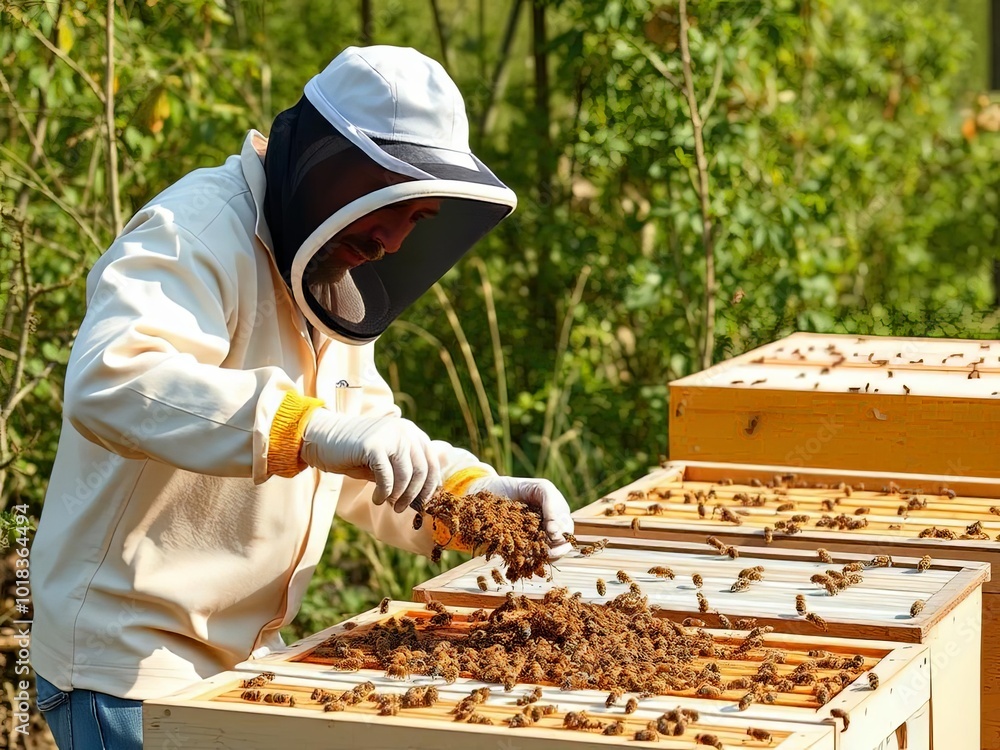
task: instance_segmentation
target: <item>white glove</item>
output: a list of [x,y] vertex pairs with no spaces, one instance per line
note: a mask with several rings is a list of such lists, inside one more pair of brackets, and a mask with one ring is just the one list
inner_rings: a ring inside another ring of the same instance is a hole
[[542,525],[548,537],[550,547],[549,558],[554,561],[569,552],[571,548],[564,535],[574,533],[574,524],[568,504],[564,497],[551,481],[545,479],[519,478],[503,476],[491,476],[473,481],[466,490],[467,494],[486,491],[521,502],[540,511],[542,518]]
[[348,416],[321,407],[312,414],[305,428],[300,455],[307,464],[325,471],[342,474],[353,478],[374,481],[376,485],[372,500],[377,505],[382,505],[387,499],[391,501],[396,512],[403,512],[416,497],[426,500],[441,484],[439,463],[428,436],[411,421],[395,416],[372,417]]

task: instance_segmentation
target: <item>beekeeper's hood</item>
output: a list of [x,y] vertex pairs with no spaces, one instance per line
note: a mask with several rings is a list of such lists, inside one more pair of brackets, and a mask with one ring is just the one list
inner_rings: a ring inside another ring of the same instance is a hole
[[[349,344],[364,344],[377,338],[397,316],[441,278],[473,245],[516,207],[516,196],[469,150],[468,121],[460,92],[440,64],[410,48],[375,46],[346,49],[306,85],[304,99],[275,118],[267,149],[265,213],[279,267],[304,315],[318,329]],[[365,226],[378,216],[407,216],[411,207],[419,208],[414,226],[397,251],[356,265],[360,257],[377,257],[379,246],[368,241]],[[358,220],[361,230],[337,235]]]

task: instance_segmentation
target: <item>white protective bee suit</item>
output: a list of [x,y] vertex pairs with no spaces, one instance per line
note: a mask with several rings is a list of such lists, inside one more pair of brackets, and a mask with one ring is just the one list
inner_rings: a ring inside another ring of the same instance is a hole
[[[167,189],[137,213],[87,277],[87,311],[68,366],[62,433],[31,560],[35,613],[31,659],[37,672],[61,690],[86,689],[134,700],[163,696],[232,666],[261,647],[280,647],[279,629],[294,618],[336,514],[395,546],[428,555],[432,547],[430,523],[414,532],[412,511],[396,512],[440,482],[454,492],[490,489],[541,506],[552,544],[573,528],[564,500],[549,482],[502,477],[468,452],[427,437],[399,415],[389,388],[374,367],[373,340],[515,206],[514,195],[471,154],[462,97],[439,65],[412,50],[374,47],[346,50],[307,85],[304,100],[276,120],[270,143],[257,131],[249,132],[241,152],[218,167],[194,171]],[[324,274],[323,258],[339,231],[379,207],[430,195],[441,206],[436,216],[415,227],[399,251],[341,274]],[[321,180],[350,181],[359,152],[399,177],[390,184],[331,208]],[[427,479],[410,481],[395,455],[384,476],[374,469],[372,451],[398,433],[415,463],[427,459]]]

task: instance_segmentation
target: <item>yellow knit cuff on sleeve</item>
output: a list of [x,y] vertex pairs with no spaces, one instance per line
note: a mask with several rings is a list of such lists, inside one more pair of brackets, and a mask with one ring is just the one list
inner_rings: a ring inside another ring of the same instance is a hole
[[475,481],[479,479],[490,475],[490,472],[478,466],[474,466],[460,470],[446,479],[443,484],[443,490],[457,496],[463,496],[466,492],[469,486]]
[[269,433],[267,460],[268,476],[293,477],[306,467],[299,454],[301,449],[303,432],[309,417],[315,409],[323,406],[325,402],[320,399],[303,396],[294,391],[288,391],[275,413]]

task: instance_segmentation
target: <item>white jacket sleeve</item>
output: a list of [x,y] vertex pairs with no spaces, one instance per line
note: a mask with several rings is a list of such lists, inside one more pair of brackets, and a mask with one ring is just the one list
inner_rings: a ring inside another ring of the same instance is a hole
[[[374,483],[344,478],[336,515],[371,533],[378,539],[401,549],[429,556],[434,546],[431,523],[425,523],[418,532],[413,529],[414,511],[408,509],[401,513],[395,513],[390,502],[377,506],[371,500]],[[367,345],[352,352],[344,352],[345,357],[353,355],[362,357],[359,368],[362,387],[360,413],[366,416],[399,416],[401,412],[395,403],[391,389],[378,372],[374,363],[374,345]],[[434,440],[432,444],[439,461],[446,488],[449,478],[466,474],[478,476],[496,475],[496,471],[489,465],[480,461],[470,452],[454,446],[444,441]],[[330,347],[347,347],[331,341]],[[319,374],[324,375],[324,368],[321,362]],[[320,395],[326,395],[321,387]],[[327,356],[335,353],[328,351]],[[328,397],[328,403],[334,402]]]
[[286,373],[277,366],[246,370],[223,368],[231,342],[230,325],[236,326],[239,286],[202,241],[174,222],[168,211],[152,211],[118,238],[88,277],[88,309],[75,343],[67,371],[64,409],[73,427],[91,441],[127,458],[156,460],[187,471],[218,476],[266,478],[268,432],[273,416],[286,393],[296,387]]

